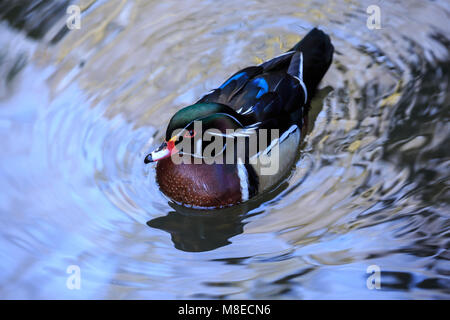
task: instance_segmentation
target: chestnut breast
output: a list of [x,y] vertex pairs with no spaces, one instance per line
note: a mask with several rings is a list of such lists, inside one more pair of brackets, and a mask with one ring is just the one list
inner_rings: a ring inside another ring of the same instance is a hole
[[223,207],[241,202],[242,198],[240,187],[240,180],[237,171],[236,165],[224,164],[187,164],[183,163],[179,164],[175,164],[170,157],[158,161],[156,169],[156,178],[162,192],[170,198],[179,203],[192,206],[214,208]]

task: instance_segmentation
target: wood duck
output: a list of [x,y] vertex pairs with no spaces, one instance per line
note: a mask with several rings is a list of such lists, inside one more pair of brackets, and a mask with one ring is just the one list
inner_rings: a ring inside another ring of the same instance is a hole
[[[156,162],[156,180],[162,192],[177,204],[195,208],[221,208],[241,203],[275,186],[291,169],[295,161],[303,130],[307,125],[307,115],[311,100],[319,83],[327,71],[332,61],[334,49],[329,37],[321,30],[314,28],[290,50],[257,66],[250,66],[239,71],[226,80],[220,87],[211,91],[194,104],[178,111],[171,119],[167,127],[165,141],[161,146],[145,157],[144,163]],[[275,155],[275,146],[277,150],[276,169],[268,174],[263,174],[262,156]],[[218,148],[204,156],[208,143],[212,137],[225,139]],[[251,133],[262,132],[262,129],[278,134],[255,135],[257,140],[250,140]],[[242,143],[237,143],[237,138],[248,138]],[[185,161],[174,161],[183,157]],[[250,141],[257,146],[252,148]]]

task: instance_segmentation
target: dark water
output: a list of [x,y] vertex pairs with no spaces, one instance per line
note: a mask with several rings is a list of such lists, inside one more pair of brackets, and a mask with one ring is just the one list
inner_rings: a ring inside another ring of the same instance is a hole
[[[0,2],[0,224],[0,298],[318,298],[419,299],[450,298],[449,137],[450,6],[447,1],[410,1],[402,3],[375,1],[161,1],[84,1],[80,30],[68,31],[65,27],[67,1]],[[238,207],[216,212],[190,212],[169,204],[155,185],[155,168],[142,163],[146,152],[161,141],[167,122],[176,110],[195,101],[239,69],[273,57],[294,45],[311,28],[317,25],[330,34],[336,50],[334,62],[322,83],[309,120],[313,123],[289,178],[272,192]],[[381,29],[368,29],[366,8],[374,3],[381,9]],[[81,289],[69,290],[66,284],[70,264],[81,268]],[[366,284],[371,264],[381,269],[381,289],[369,290]]]

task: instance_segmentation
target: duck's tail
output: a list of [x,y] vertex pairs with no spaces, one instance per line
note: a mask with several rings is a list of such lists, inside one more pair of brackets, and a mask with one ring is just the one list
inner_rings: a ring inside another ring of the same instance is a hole
[[329,36],[322,31],[316,28],[314,28],[299,42],[289,51],[297,51],[302,52],[303,58],[303,79],[308,91],[311,96],[313,95],[319,83],[324,76],[331,64],[334,49]]

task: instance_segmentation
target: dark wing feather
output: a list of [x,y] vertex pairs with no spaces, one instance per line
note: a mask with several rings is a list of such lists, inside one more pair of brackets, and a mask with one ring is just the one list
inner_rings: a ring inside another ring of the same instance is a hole
[[230,105],[230,101],[237,93],[241,91],[244,86],[249,82],[249,80],[262,73],[263,68],[259,66],[251,66],[253,67],[248,67],[239,71],[234,74],[222,84],[219,88],[215,89],[210,93],[201,98],[197,103],[206,102],[212,102],[225,104]]
[[293,124],[301,125],[301,121],[318,84],[329,67],[334,49],[328,36],[318,29],[313,29],[295,46],[287,52],[257,66],[249,67],[241,70],[230,77],[221,86],[202,98],[199,102],[212,102],[224,104],[229,106],[244,117],[246,126],[259,123],[266,128],[272,127],[281,129],[289,127]]

